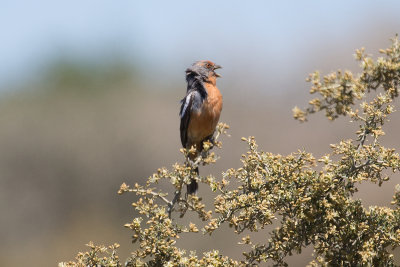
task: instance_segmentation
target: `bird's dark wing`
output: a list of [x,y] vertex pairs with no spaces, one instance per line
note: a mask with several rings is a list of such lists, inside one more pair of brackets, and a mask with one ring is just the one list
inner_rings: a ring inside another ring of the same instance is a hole
[[186,95],[185,98],[181,100],[180,119],[181,117],[180,130],[181,142],[183,147],[186,148],[188,144],[188,142],[187,131],[189,126],[191,114],[193,112],[199,112],[204,99],[201,95],[197,90],[189,90]]
[[180,119],[181,117],[180,128],[180,132],[181,142],[183,147],[186,148],[187,142],[187,132],[190,120],[191,110],[192,107],[194,94],[193,91],[189,91],[185,97],[181,100]]

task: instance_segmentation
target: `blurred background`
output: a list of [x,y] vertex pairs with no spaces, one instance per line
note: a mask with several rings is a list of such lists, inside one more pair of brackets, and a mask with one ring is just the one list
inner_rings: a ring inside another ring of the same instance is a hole
[[[358,72],[358,66],[353,57],[355,49],[365,46],[368,53],[378,57],[378,49],[389,47],[391,37],[400,32],[400,1],[337,1],[324,4],[320,1],[252,1],[245,4],[241,1],[48,1],[5,1],[0,10],[0,27],[2,35],[0,46],[0,226],[0,266],[56,266],[58,262],[72,260],[78,251],[82,251],[90,240],[100,244],[121,243],[119,256],[124,260],[132,249],[130,231],[122,227],[136,215],[130,204],[135,199],[133,194],[118,196],[117,191],[122,181],[132,185],[143,181],[160,167],[169,167],[176,162],[181,162],[179,131],[179,101],[185,94],[184,70],[195,60],[209,59],[223,66],[218,84],[225,100],[221,120],[231,126],[230,137],[223,138],[224,148],[216,152],[222,157],[215,165],[202,169],[200,173],[219,175],[226,169],[240,166],[240,156],[247,150],[240,137],[254,135],[263,151],[285,154],[304,148],[318,157],[329,152],[329,145],[345,138],[354,138],[355,125],[343,118],[332,124],[320,114],[311,117],[309,123],[301,124],[292,119],[292,107],[305,107],[309,98],[306,76],[317,69],[325,73],[341,68]],[[200,252],[216,247],[224,254],[239,259],[242,248],[234,244],[240,239],[227,230],[223,230],[210,238],[202,238],[182,243],[184,248],[195,249]],[[399,176],[394,177],[380,188],[364,183],[356,197],[362,198],[365,205],[389,205]],[[386,128],[385,145],[399,149],[400,115],[395,112]],[[304,266],[311,258],[311,247],[303,255],[290,257],[291,266]],[[203,185],[199,194],[210,195]]]

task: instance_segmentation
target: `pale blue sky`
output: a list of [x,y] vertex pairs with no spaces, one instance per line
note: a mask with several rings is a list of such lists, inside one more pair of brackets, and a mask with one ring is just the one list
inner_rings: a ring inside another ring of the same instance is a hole
[[3,0],[0,11],[0,29],[2,34],[0,49],[2,63],[0,67],[0,85],[12,81],[16,81],[42,67],[46,61],[61,54],[81,57],[96,58],[113,51],[144,63],[143,70],[154,70],[168,74],[183,69],[193,61],[200,59],[212,59],[223,65],[234,66],[241,64],[245,66],[253,65],[257,68],[270,68],[271,62],[280,66],[293,65],[304,60],[307,50],[326,47],[332,48],[331,44],[356,48],[369,43],[362,42],[375,36],[388,39],[400,30],[400,1],[194,1],[122,1],[80,0],[59,1],[43,0],[33,1]]

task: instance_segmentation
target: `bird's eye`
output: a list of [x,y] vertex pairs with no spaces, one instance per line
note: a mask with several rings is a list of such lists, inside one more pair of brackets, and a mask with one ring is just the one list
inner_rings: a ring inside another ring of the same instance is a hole
[[211,68],[211,64],[210,63],[206,63],[206,67],[209,68]]

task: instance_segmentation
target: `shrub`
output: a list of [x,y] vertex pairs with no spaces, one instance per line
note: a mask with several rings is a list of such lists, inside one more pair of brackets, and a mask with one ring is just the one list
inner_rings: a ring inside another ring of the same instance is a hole
[[[304,247],[313,245],[314,257],[310,265],[321,266],[394,265],[392,250],[400,245],[400,186],[396,186],[391,208],[374,206],[365,208],[360,200],[354,197],[358,184],[369,180],[379,185],[388,180],[390,173],[400,169],[400,158],[394,149],[380,145],[380,137],[384,135],[383,126],[394,109],[393,100],[399,95],[400,73],[400,45],[397,35],[388,49],[379,51],[383,56],[375,60],[365,54],[364,49],[356,50],[356,57],[362,69],[360,74],[355,75],[350,72],[337,71],[321,78],[318,72],[311,74],[308,80],[311,84],[311,94],[317,94],[305,111],[294,107],[294,117],[304,123],[310,114],[323,110],[330,121],[345,116],[360,126],[353,138],[331,145],[331,152],[316,160],[309,152],[299,151],[286,156],[265,152],[258,148],[254,137],[242,138],[248,145],[248,151],[241,159],[243,166],[237,169],[229,169],[219,178],[210,175],[197,177],[198,181],[209,186],[216,194],[212,210],[207,209],[201,198],[196,195],[186,195],[183,190],[195,173],[195,168],[199,165],[212,164],[218,159],[212,150],[213,144],[205,142],[205,152],[189,165],[176,163],[171,170],[161,168],[148,179],[146,184],[130,186],[122,184],[118,194],[133,192],[140,197],[133,205],[140,215],[124,226],[133,232],[133,242],[140,244],[124,265],[131,266],[252,266],[265,262],[276,265],[285,265],[286,256],[301,252]],[[235,234],[241,235],[244,253],[241,260],[234,260],[214,250],[199,255],[176,246],[177,239],[184,235],[212,234],[224,224],[229,224]],[[90,252],[77,254],[76,262],[60,263],[61,266],[84,266],[89,265],[122,266],[115,252],[116,244],[108,249],[90,244]],[[273,223],[279,226],[270,232],[263,243],[255,243],[244,231],[257,232]],[[195,212],[203,222],[201,226],[190,223],[184,226],[176,217],[182,217],[189,212]],[[174,192],[171,196],[156,187],[160,180],[169,180]],[[215,145],[221,148],[220,135],[226,133],[227,125],[220,123],[217,128]],[[191,151],[181,150],[186,158]],[[110,253],[102,258],[99,253]],[[367,102],[367,96],[373,100]]]

